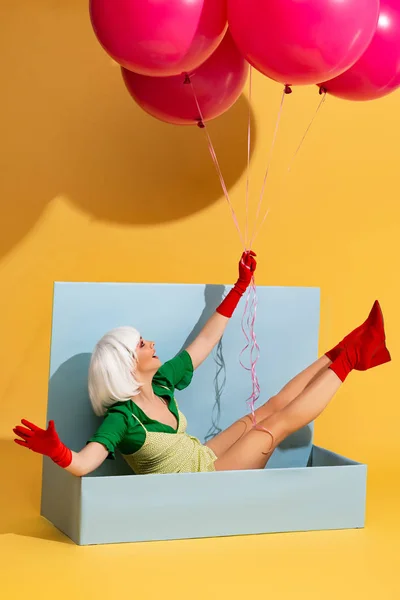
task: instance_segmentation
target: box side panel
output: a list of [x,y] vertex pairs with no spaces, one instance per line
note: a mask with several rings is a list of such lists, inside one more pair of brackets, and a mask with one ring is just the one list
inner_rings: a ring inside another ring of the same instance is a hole
[[365,493],[365,469],[361,466],[348,467],[284,469],[213,473],[97,478],[84,478],[82,492],[83,504],[81,544],[94,544],[208,537],[280,532],[352,528],[362,527],[364,523]]
[[78,544],[80,540],[81,502],[81,479],[74,476],[58,466],[45,456],[43,462],[42,494],[41,503],[41,515],[51,522],[56,527],[75,542]]

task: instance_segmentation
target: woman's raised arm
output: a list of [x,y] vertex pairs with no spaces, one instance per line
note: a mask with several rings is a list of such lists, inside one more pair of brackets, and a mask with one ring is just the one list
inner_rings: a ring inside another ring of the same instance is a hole
[[243,252],[239,265],[239,278],[222,303],[217,307],[216,311],[207,322],[197,337],[186,349],[191,357],[193,365],[195,369],[206,359],[221,338],[230,319],[234,311],[242,296],[250,284],[256,267],[255,253],[251,251]]

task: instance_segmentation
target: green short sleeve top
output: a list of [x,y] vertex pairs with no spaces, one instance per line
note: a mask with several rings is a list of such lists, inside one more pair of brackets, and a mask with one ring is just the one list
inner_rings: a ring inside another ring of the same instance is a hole
[[[87,442],[98,442],[105,446],[109,453],[108,458],[115,459],[115,450],[117,449],[123,454],[131,454],[139,450],[144,443],[146,434],[143,428],[132,416],[133,412],[148,431],[171,433],[176,433],[175,429],[170,426],[151,419],[131,400],[118,402],[109,408],[102,423],[95,433]],[[152,387],[155,394],[167,400],[169,409],[174,414],[179,424],[179,417],[174,395],[175,389],[184,390],[191,382],[194,370],[191,358],[186,350],[162,365],[153,378]]]

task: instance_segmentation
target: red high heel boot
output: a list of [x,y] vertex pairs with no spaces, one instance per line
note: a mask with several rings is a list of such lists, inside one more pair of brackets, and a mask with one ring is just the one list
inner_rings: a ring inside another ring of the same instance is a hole
[[352,370],[364,371],[386,363],[390,361],[391,357],[384,340],[382,343],[380,336],[378,337],[376,331],[372,329],[366,331],[353,343],[348,343],[329,367],[339,378],[343,383]]
[[378,300],[376,300],[366,320],[359,326],[346,336],[333,348],[325,354],[333,363],[347,345],[356,342],[368,329],[373,328],[376,332],[377,338],[378,336],[383,344],[385,341],[384,323],[382,311]]

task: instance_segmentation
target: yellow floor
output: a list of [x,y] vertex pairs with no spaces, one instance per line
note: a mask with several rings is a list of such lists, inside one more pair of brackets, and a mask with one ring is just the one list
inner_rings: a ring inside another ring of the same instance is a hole
[[312,532],[149,543],[78,547],[39,516],[41,460],[36,454],[21,451],[11,440],[0,442],[0,455],[8,459],[1,464],[9,487],[1,490],[0,551],[0,598],[8,599],[113,598],[159,598],[192,599],[221,598],[249,598],[252,593],[263,599],[288,598],[315,600],[341,600],[345,598],[389,600],[400,600],[400,471],[370,470],[368,478],[367,522],[365,529],[327,532]]

